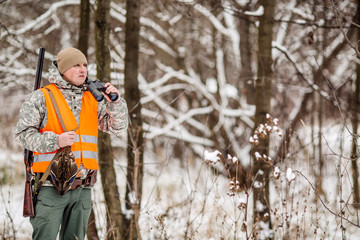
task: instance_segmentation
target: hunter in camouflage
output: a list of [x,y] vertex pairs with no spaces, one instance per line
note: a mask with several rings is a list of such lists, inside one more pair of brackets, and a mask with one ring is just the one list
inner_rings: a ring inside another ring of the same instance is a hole
[[[125,100],[120,97],[112,102],[108,96],[104,96],[107,101],[97,102],[87,89],[85,82],[87,75],[87,60],[84,54],[76,48],[66,48],[57,54],[57,60],[53,62],[49,70],[49,82],[53,84],[33,92],[26,99],[21,108],[15,134],[15,138],[24,148],[34,152],[34,162],[31,169],[36,173],[36,179],[47,179],[38,192],[36,202],[35,215],[29,219],[33,229],[32,238],[41,240],[46,239],[57,239],[58,235],[60,240],[77,239],[85,239],[88,220],[92,208],[91,187],[96,181],[96,173],[98,168],[97,157],[97,135],[99,130],[119,137],[128,127],[128,112]],[[54,164],[57,160],[54,151],[72,148],[70,153],[76,156],[77,163],[70,161],[60,166],[79,166],[79,170],[65,169],[55,169],[59,166]],[[106,94],[116,94],[120,96],[120,91],[110,84],[106,82]],[[69,182],[69,187],[60,188],[57,181],[59,176],[61,180],[59,184]],[[78,126],[69,130],[66,126],[69,122],[71,126]],[[48,179],[47,172],[51,167],[51,173]],[[72,176],[71,185],[67,175]],[[54,98],[49,100],[49,94]],[[62,118],[64,113],[67,118]],[[64,174],[69,172],[76,174]]]

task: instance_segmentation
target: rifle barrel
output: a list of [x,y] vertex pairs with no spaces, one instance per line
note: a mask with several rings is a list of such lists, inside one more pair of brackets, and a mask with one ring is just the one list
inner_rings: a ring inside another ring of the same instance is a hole
[[34,91],[40,88],[41,82],[41,78],[43,66],[44,57],[45,53],[45,48],[43,47],[41,47],[39,51],[38,63],[37,65],[35,81],[34,87]]

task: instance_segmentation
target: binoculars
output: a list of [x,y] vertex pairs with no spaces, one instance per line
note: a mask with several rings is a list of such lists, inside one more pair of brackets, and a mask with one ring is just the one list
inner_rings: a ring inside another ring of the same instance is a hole
[[114,93],[109,93],[108,95],[105,91],[107,87],[105,87],[105,83],[102,82],[96,79],[97,80],[89,80],[87,77],[85,81],[88,89],[94,97],[98,102],[102,101],[104,98],[103,94],[100,92],[102,92],[108,96],[111,100],[113,102],[117,100],[118,98],[118,94]]

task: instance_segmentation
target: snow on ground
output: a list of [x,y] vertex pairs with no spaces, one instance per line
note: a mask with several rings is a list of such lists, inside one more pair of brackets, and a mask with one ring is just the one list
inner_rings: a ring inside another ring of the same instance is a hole
[[[0,168],[6,171],[1,171],[0,178],[2,183],[5,179],[9,179],[9,182],[5,182],[8,184],[0,184],[0,230],[0,235],[2,239],[11,239],[16,235],[16,239],[23,240],[31,239],[31,226],[27,218],[23,218],[23,201],[25,181],[23,176],[25,169],[23,162],[23,154],[15,154],[1,148],[0,153]],[[10,168],[10,172],[5,170]]]
[[[227,195],[229,179],[214,174],[212,169],[206,164],[205,159],[193,159],[189,156],[181,160],[175,159],[163,149],[165,153],[156,157],[153,153],[145,153],[145,172],[143,189],[142,208],[139,223],[143,239],[185,239],[185,235],[191,239],[245,239],[252,230],[252,204],[251,191],[249,197],[243,192],[239,193],[232,197]],[[309,160],[311,151],[307,148],[290,156],[286,163],[278,164],[275,172],[277,177],[272,179],[270,187],[271,207],[271,218],[276,239],[340,239],[344,237],[348,239],[360,239],[360,228],[356,225],[358,212],[351,206],[351,174],[349,161],[344,157],[340,157],[339,128],[332,127],[327,130],[324,137],[331,148],[323,152],[325,162],[323,184],[324,193],[316,199],[314,192],[315,183],[314,172],[318,171],[317,165]],[[11,239],[15,236],[21,240],[31,239],[31,226],[27,218],[22,218],[22,209],[24,186],[24,170],[22,153],[12,153],[3,149],[0,152],[0,167],[12,169],[7,172],[10,183],[0,185],[0,201],[1,205],[0,230],[0,235],[4,239]],[[104,239],[105,231],[105,209],[99,178],[97,183],[93,189],[93,196],[94,206],[100,238]],[[118,185],[122,204],[124,203],[126,161],[124,157],[118,157],[116,164]],[[343,136],[344,142],[344,156],[348,155],[349,144],[351,140],[350,135],[346,130]],[[339,216],[341,207],[345,207],[342,220]],[[217,149],[207,149],[209,154]],[[168,152],[172,151],[172,146],[168,145]],[[309,136],[304,138],[304,147]]]

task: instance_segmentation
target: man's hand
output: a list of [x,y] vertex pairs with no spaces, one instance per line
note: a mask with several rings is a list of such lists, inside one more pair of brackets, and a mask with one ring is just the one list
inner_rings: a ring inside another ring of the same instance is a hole
[[76,133],[73,131],[68,131],[70,132],[66,132],[59,135],[58,140],[58,144],[60,148],[63,148],[67,146],[71,146],[74,142],[75,141]]
[[[117,93],[118,97],[119,96],[117,100],[113,102],[116,103],[120,101],[120,93],[117,88],[116,88],[112,85],[110,83],[106,83],[105,85],[106,89],[105,91],[107,94],[112,93]],[[105,94],[103,92],[104,97],[110,102],[112,102],[110,98]]]

